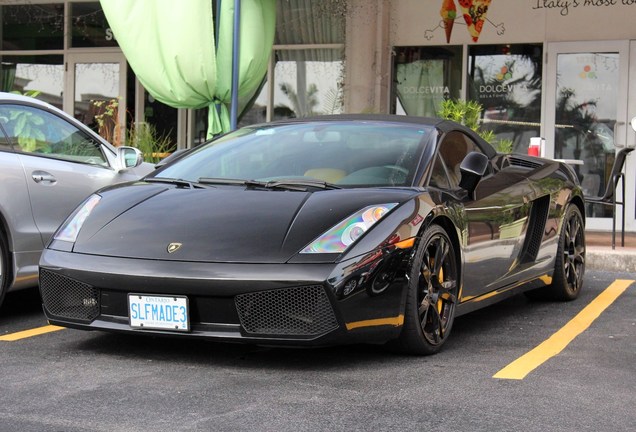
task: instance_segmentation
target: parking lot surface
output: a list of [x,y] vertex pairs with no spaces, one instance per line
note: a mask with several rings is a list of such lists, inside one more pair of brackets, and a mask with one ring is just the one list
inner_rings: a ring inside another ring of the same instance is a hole
[[[0,311],[0,431],[237,431],[408,430],[447,431],[632,431],[636,422],[636,287],[634,275],[589,271],[581,297],[570,303],[538,302],[519,296],[456,320],[453,333],[441,353],[430,357],[399,356],[380,347],[363,345],[310,349],[277,348],[110,334],[48,327],[42,313],[37,290],[10,293]],[[496,377],[502,371],[570,325],[578,325],[580,314],[617,280],[625,280],[627,287],[559,351],[535,365],[522,377]]]

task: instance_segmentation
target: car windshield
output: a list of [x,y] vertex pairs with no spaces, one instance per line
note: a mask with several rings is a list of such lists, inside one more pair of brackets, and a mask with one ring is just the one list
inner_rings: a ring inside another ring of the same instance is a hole
[[305,183],[310,187],[319,183],[344,187],[389,186],[410,186],[413,182],[423,149],[435,129],[430,126],[404,123],[350,121],[313,121],[315,122],[260,125],[240,129],[200,147],[157,173],[155,177],[216,184],[224,183],[237,184],[237,180],[254,180],[260,182],[275,182],[278,186],[286,180],[297,185]]

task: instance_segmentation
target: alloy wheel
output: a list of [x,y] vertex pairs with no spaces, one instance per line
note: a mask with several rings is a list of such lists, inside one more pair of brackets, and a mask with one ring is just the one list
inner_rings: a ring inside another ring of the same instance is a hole
[[574,292],[578,291],[582,284],[585,265],[585,245],[584,232],[580,216],[578,212],[571,212],[565,228],[564,239],[565,243],[563,249],[563,265],[568,289]]
[[429,241],[423,256],[419,281],[418,304],[418,313],[421,329],[426,340],[432,345],[439,345],[443,343],[450,331],[452,325],[457,297],[457,268],[454,256],[450,253],[451,249],[449,239],[441,233],[436,233]]

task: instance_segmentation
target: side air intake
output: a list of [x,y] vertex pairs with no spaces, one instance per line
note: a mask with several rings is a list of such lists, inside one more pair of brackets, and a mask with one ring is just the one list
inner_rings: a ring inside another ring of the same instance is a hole
[[544,234],[549,212],[550,200],[550,196],[546,195],[533,201],[530,213],[529,221],[521,256],[521,263],[527,263],[535,261],[539,252]]

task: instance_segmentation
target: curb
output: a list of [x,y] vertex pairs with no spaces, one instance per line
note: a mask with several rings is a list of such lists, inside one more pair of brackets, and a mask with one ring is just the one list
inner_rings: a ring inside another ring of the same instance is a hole
[[586,270],[595,270],[615,272],[621,272],[636,273],[636,252],[632,249],[627,249],[618,247],[614,250],[610,247],[588,247],[586,253]]

